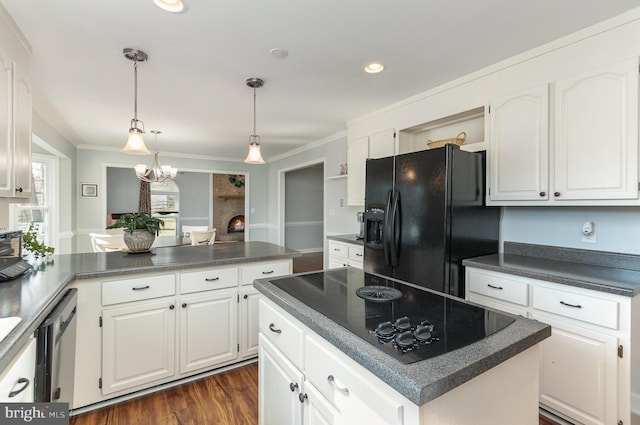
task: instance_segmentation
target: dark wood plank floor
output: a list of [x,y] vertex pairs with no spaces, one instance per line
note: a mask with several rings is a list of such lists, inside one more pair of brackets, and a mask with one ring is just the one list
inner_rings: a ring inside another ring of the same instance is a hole
[[[236,369],[123,402],[71,417],[70,425],[258,425],[258,372],[257,363]],[[311,253],[294,259],[294,273],[322,270],[322,253]],[[539,425],[559,425],[540,415]]]

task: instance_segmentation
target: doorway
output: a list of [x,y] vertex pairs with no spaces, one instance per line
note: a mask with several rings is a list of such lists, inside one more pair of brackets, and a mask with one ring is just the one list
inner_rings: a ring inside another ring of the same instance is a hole
[[215,173],[212,176],[213,188],[213,227],[217,229],[216,240],[225,242],[238,241],[245,241],[245,237],[246,221],[245,217],[246,177],[244,174],[233,174]]

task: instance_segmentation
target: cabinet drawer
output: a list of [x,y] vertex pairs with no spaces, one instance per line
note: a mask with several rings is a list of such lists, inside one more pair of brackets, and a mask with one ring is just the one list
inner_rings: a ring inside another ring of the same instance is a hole
[[334,353],[327,347],[329,343],[319,337],[308,335],[305,339],[305,374],[307,378],[331,404],[344,414],[352,409],[362,401],[366,402],[367,409],[360,411],[362,423],[373,423],[396,424],[402,416],[403,405],[383,391],[377,388],[384,383],[363,369],[361,374],[356,363],[349,358]]
[[613,329],[618,329],[619,325],[619,306],[618,302],[595,297],[588,295],[580,294],[543,287],[533,287],[533,308],[548,312]]
[[284,354],[296,367],[301,368],[303,359],[303,330],[296,324],[277,310],[277,308],[267,303],[264,299],[260,299],[259,304],[259,324],[260,332]]
[[[18,402],[25,403],[34,401],[34,384],[36,357],[36,341],[32,336],[29,340],[0,376],[0,402]],[[10,397],[10,392],[19,391],[18,394],[14,394]],[[19,380],[25,379],[29,380],[24,382]]]
[[243,285],[252,284],[255,279],[270,278],[268,277],[282,276],[291,274],[291,260],[284,260],[280,261],[259,263],[254,265],[241,266],[241,284]]
[[528,284],[524,282],[509,279],[499,276],[477,272],[472,272],[470,275],[469,288],[471,292],[513,303],[525,306],[529,306],[528,288]]
[[362,263],[363,261],[363,255],[364,249],[362,246],[352,245],[354,246],[349,246],[349,260],[358,262]]
[[238,286],[239,272],[237,267],[230,267],[228,268],[215,268],[191,272],[180,273],[180,293],[184,294],[208,290]]
[[149,299],[173,295],[175,294],[175,275],[171,274],[169,275],[160,275],[129,279],[106,281],[102,281],[102,305],[107,305]]
[[349,257],[349,248],[347,244],[333,241],[329,241],[328,248],[329,246],[329,255],[332,256],[348,259]]

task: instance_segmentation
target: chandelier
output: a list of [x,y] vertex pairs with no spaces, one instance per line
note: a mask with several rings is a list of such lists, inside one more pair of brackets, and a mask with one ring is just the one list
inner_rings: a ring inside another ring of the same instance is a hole
[[152,130],[151,131],[155,136],[155,146],[154,159],[152,163],[149,167],[144,164],[136,164],[135,169],[136,175],[140,180],[151,183],[162,182],[169,180],[175,179],[178,170],[168,165],[162,166],[159,161],[159,153],[157,147],[157,137],[162,131]]
[[144,123],[137,119],[137,68],[138,62],[147,60],[148,58],[147,54],[143,51],[130,48],[125,48],[123,51],[123,55],[128,59],[134,61],[134,117],[131,121],[128,138],[127,142],[122,150],[123,152],[131,154],[137,154],[141,155],[150,153],[145,144],[143,139],[144,129]]
[[264,164],[265,162],[262,157],[260,150],[260,137],[256,133],[256,89],[261,87],[264,85],[264,81],[259,78],[248,78],[246,81],[247,86],[253,88],[253,134],[249,138],[249,152],[244,162],[251,164]]

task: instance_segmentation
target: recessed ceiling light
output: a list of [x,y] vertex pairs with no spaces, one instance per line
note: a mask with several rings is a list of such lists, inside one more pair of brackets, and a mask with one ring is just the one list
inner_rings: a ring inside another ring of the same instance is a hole
[[289,53],[287,50],[280,48],[274,48],[270,50],[270,53],[274,58],[279,59],[283,59],[287,57]]
[[364,66],[364,70],[365,72],[373,74],[381,72],[385,69],[385,67],[382,63],[376,62],[372,62],[370,63],[369,63]]
[[154,0],[155,4],[162,9],[167,11],[176,13],[180,12],[184,9],[184,5],[181,0]]

